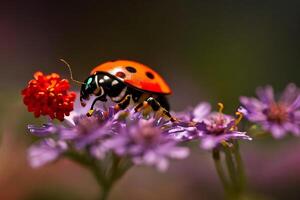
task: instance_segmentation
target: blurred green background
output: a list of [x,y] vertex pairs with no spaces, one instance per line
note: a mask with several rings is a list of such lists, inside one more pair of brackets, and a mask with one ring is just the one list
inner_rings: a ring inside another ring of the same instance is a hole
[[[0,112],[1,141],[0,148],[0,199],[14,200],[79,199],[96,199],[98,191],[95,182],[87,171],[66,160],[35,170],[29,168],[26,161],[26,149],[32,140],[26,129],[26,124],[37,122],[22,104],[20,92],[35,71],[40,70],[46,73],[57,72],[68,78],[68,70],[57,60],[62,57],[72,65],[74,76],[79,80],[84,80],[92,68],[105,61],[119,59],[130,59],[144,63],[161,73],[173,89],[173,95],[169,97],[172,108],[177,111],[206,100],[214,104],[221,101],[226,105],[226,112],[231,113],[237,108],[239,95],[254,95],[255,88],[260,85],[272,84],[277,90],[282,90],[287,83],[294,82],[299,86],[300,56],[300,0],[275,1],[242,0],[206,1],[202,0],[186,1],[173,0],[169,1],[73,1],[45,1],[2,2],[0,16],[0,64],[1,68],[0,79]],[[111,199],[173,199],[222,199],[222,191],[208,153],[195,148],[191,157],[185,161],[175,162],[167,173],[161,174],[152,169],[136,167],[130,171],[114,190]],[[295,139],[288,138],[282,141],[275,141],[269,138],[242,145],[252,190],[256,199],[300,199],[299,185],[300,181],[300,143]],[[80,89],[75,84],[72,89]]]

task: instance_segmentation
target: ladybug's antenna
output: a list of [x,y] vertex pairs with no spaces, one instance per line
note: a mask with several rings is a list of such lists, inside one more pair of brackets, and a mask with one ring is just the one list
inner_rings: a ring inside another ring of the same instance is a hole
[[61,63],[62,62],[68,67],[70,75],[71,80],[76,83],[81,84],[86,84],[84,82],[78,81],[74,79],[73,80],[73,75],[71,67],[64,59],[60,59]]

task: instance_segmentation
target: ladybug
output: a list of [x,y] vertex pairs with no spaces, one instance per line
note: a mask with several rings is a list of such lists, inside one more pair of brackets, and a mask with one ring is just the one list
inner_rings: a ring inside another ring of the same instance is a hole
[[115,108],[117,110],[122,110],[128,107],[132,101],[135,105],[135,111],[139,111],[149,105],[154,111],[162,110],[164,114],[172,120],[173,120],[169,112],[170,108],[166,96],[167,95],[171,94],[171,89],[162,77],[156,72],[146,65],[134,61],[126,60],[118,60],[114,61],[110,61],[102,64],[94,68],[91,72],[89,77],[81,84],[80,99],[82,106],[85,105],[84,101],[89,99],[91,95],[97,96],[93,102],[87,115],[92,115],[95,103],[98,101],[106,102],[108,97],[109,98],[116,103]]

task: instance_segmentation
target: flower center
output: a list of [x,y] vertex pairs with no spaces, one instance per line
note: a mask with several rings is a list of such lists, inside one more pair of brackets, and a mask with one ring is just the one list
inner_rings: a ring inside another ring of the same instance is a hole
[[235,119],[232,117],[223,114],[224,105],[222,103],[218,103],[219,108],[219,112],[211,115],[210,116],[206,121],[205,119],[206,128],[209,133],[215,135],[219,135],[226,134],[224,133],[228,130],[232,131],[237,129],[237,126],[243,117],[242,113],[238,112],[236,112],[236,114],[237,118]]
[[211,134],[218,135],[222,134],[227,126],[228,122],[224,116],[220,113],[217,114],[213,116],[209,119],[209,123],[207,123],[207,129]]
[[283,104],[277,103],[273,103],[269,108],[267,111],[267,114],[268,120],[279,123],[282,123],[288,120],[288,114],[287,107]]
[[89,117],[83,116],[85,117],[79,117],[78,119],[77,130],[80,136],[81,135],[88,135],[92,133],[92,132],[98,128],[101,122],[101,120],[96,117],[92,116],[93,117]]
[[155,144],[158,139],[159,141],[160,133],[156,128],[145,126],[142,131],[137,134],[136,134],[134,138],[137,143],[141,143],[145,145],[150,145]]

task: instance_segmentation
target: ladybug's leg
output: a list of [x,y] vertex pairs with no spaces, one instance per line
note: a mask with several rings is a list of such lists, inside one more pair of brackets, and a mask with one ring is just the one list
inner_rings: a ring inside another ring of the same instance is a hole
[[91,106],[89,111],[88,111],[86,115],[90,117],[90,115],[91,117],[94,111],[94,107],[95,103],[101,99],[102,98],[98,97],[95,99],[94,100]]
[[[123,110],[130,104],[130,99],[131,101],[130,95],[127,95],[120,103],[116,104],[114,108],[116,111]],[[95,104],[98,100],[102,100],[103,102],[103,97],[97,97],[93,102],[90,109],[87,114],[87,116],[91,116],[93,114],[94,110],[94,108],[93,110]]]
[[123,109],[127,108],[130,103],[131,98],[130,95],[129,95],[125,96],[125,97],[122,101],[115,105],[115,107],[114,107],[116,111],[121,110],[125,110]]
[[147,106],[149,104],[145,101],[141,103],[140,103],[134,108],[135,110],[135,112],[139,112],[142,108]]
[[144,102],[139,104],[135,107],[135,111],[139,111],[144,108],[148,106],[150,106],[153,110],[153,111],[157,112],[161,110],[163,114],[164,115],[171,119],[171,121],[175,121],[175,120],[171,115],[168,110],[167,110],[161,106],[159,102],[154,98],[152,97],[148,97],[150,98],[147,98]]
[[87,116],[92,116],[92,115],[94,111],[94,107],[96,102],[100,100],[100,101],[104,101],[104,102],[108,100],[104,97],[102,96],[99,97],[95,98],[91,106],[89,111],[87,112]]

